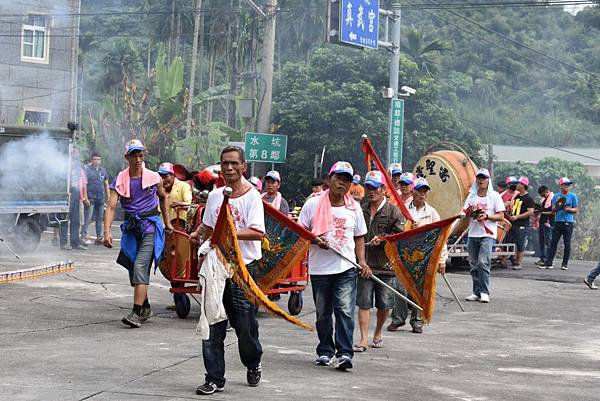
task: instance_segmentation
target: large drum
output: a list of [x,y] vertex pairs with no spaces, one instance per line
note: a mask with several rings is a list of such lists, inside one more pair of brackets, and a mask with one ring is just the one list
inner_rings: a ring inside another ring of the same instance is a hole
[[[423,156],[417,163],[414,169],[414,173],[416,177],[426,178],[431,188],[427,201],[437,210],[441,218],[441,220],[459,214],[461,211],[470,188],[475,179],[475,174],[477,170],[476,166],[471,160],[461,152],[448,150],[434,152]],[[461,223],[455,226],[454,232],[458,232],[467,227],[461,227]]]

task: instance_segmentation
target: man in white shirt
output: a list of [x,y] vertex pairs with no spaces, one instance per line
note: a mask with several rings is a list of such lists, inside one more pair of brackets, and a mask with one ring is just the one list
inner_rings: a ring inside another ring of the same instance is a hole
[[[260,194],[247,181],[242,179],[247,167],[244,152],[240,147],[228,146],[221,153],[221,170],[227,186],[234,189],[228,203],[236,229],[243,260],[251,275],[255,275],[256,261],[262,258],[261,241],[265,231],[263,205]],[[261,361],[262,349],[259,339],[259,328],[256,316],[258,308],[250,303],[245,296],[243,290],[227,279],[223,295],[223,303],[230,323],[237,335],[240,358],[247,370],[247,381],[249,386],[254,387],[259,384],[261,377]],[[224,391],[225,377],[224,341],[226,335],[227,319],[210,326],[209,340],[203,340],[202,351],[206,373],[204,384],[197,387],[196,394],[206,395]],[[208,239],[212,234],[224,198],[223,191],[225,187],[219,187],[210,192],[205,208],[202,222],[205,227],[203,238]],[[200,228],[189,237],[193,239],[200,237]]]
[[[319,341],[316,350],[318,357],[315,363],[319,366],[329,366],[335,354],[337,360],[336,369],[345,370],[352,368],[354,319],[357,285],[357,274],[353,265],[326,248],[332,247],[350,259],[357,260],[362,269],[360,273],[363,278],[371,277],[371,272],[366,262],[364,237],[368,232],[360,205],[348,194],[352,181],[353,169],[349,162],[335,162],[331,169],[329,189],[320,196],[311,198],[305,204],[300,213],[299,223],[318,236],[309,250],[309,268],[317,319],[316,325]],[[331,315],[335,315],[335,342],[333,319]]]
[[490,176],[488,169],[479,169],[476,173],[476,179],[465,202],[463,214],[471,220],[468,230],[468,247],[470,270],[473,282],[473,293],[466,298],[467,301],[479,301],[483,303],[489,303],[489,279],[491,268],[491,253],[497,234],[498,221],[502,221],[505,207],[501,197],[489,184]]

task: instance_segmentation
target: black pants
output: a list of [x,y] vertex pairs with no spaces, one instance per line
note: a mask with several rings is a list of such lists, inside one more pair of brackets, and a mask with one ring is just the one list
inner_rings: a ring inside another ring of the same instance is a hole
[[563,259],[562,262],[562,266],[567,266],[570,257],[571,249],[571,241],[574,223],[559,222],[555,222],[552,233],[552,239],[548,256],[546,263],[548,265],[552,265],[554,258],[556,254],[558,243],[561,236],[563,237],[564,249]]
[[79,188],[71,188],[70,194],[69,217],[68,215],[69,222],[62,222],[60,225],[59,237],[60,241],[60,246],[63,247],[67,245],[68,230],[70,234],[70,243],[71,247],[76,247],[80,245],[80,195]]
[[[227,279],[223,297],[223,302],[230,324],[235,330],[238,340],[238,346],[241,362],[248,369],[254,369],[258,367],[261,361],[262,349],[259,339],[259,326],[256,318],[258,309],[247,300],[242,290]],[[224,341],[226,336],[227,320],[210,326],[209,340],[203,340],[202,347],[203,359],[206,372],[205,378],[207,382],[212,382],[221,387],[225,384],[225,372]],[[247,268],[251,273],[254,269],[255,263],[250,263]]]

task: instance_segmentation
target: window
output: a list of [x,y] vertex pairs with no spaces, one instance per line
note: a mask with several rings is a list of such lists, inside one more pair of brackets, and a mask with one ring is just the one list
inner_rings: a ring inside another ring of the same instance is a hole
[[48,55],[49,45],[47,25],[47,17],[43,15],[30,14],[22,29],[22,61],[29,62],[48,63]]
[[42,126],[46,126],[48,122],[50,122],[50,111],[34,110],[25,110],[24,115],[24,125]]

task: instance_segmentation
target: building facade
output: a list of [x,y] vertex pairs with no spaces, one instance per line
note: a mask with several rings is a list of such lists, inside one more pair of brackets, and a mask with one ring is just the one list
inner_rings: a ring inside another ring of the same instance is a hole
[[77,105],[77,58],[80,5],[80,0],[16,0],[12,1],[0,1],[0,63],[0,123],[9,125],[18,124],[58,127],[66,127],[67,121],[75,121]]

